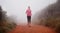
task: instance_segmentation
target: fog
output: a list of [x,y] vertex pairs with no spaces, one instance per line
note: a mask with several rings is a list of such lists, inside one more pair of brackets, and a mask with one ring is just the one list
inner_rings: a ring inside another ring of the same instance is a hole
[[34,15],[37,11],[38,13],[38,10],[41,10],[47,6],[56,2],[56,0],[0,0],[0,5],[2,6],[3,10],[7,11],[7,15],[10,16],[12,15],[16,17],[17,19],[17,21],[23,21],[21,22],[16,22],[19,23],[27,23],[26,20],[27,22],[26,13],[25,12],[28,6],[30,6],[32,11],[32,19]]

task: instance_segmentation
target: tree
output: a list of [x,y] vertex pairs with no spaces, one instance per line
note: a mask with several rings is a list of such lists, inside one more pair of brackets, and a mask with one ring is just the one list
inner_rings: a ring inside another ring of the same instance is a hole
[[40,16],[36,17],[39,19],[40,25],[46,26],[54,29],[59,33],[60,33],[60,0],[59,0],[55,3],[50,5],[37,14],[38,15]]
[[[15,28],[16,24],[17,23],[13,23],[16,21],[11,21],[10,17],[7,16],[5,11],[3,11],[1,5],[0,7],[0,33],[6,33],[10,31],[14,28]],[[8,21],[8,19],[9,19],[9,20]],[[12,18],[12,20],[13,20],[13,19]]]

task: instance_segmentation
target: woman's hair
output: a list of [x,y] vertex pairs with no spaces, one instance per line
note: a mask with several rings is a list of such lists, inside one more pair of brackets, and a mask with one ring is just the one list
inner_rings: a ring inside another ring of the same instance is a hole
[[27,7],[30,8],[30,6]]

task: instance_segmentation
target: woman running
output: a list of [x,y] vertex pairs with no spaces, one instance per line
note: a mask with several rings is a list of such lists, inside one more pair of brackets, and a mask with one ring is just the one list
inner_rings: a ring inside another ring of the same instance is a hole
[[27,17],[28,25],[31,26],[30,23],[31,25],[31,14],[32,16],[30,6],[28,6],[28,9],[26,11]]

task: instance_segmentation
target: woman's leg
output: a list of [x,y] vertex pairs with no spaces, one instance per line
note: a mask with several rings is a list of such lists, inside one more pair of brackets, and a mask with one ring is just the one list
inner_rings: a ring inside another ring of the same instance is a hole
[[27,16],[28,23],[29,27],[31,23],[31,16]]
[[29,16],[29,23],[31,23],[31,16]]
[[29,22],[29,16],[27,16],[27,22]]
[[28,16],[28,23],[31,23],[31,16]]
[[31,24],[31,16],[27,16],[28,25],[30,28]]

